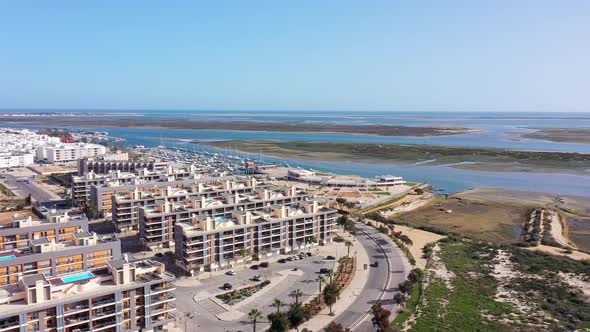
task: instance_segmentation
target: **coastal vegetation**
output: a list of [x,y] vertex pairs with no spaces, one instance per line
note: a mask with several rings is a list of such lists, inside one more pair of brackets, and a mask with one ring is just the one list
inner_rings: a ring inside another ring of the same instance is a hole
[[590,143],[590,128],[586,127],[527,127],[527,129],[534,129],[535,131],[531,133],[520,134],[522,137],[527,138],[546,140],[557,142],[586,143]]
[[[422,292],[416,305],[409,301],[401,313],[392,324],[414,331],[449,330],[471,330],[490,331],[520,329],[563,330],[587,329],[590,319],[590,300],[579,286],[590,279],[590,264],[565,258],[527,251],[514,246],[499,246],[453,236],[441,240],[428,250],[430,258],[425,274]],[[414,293],[409,299],[415,299]]]
[[475,165],[469,164],[454,165],[454,167],[471,168],[477,168],[478,164],[494,165],[496,170],[510,170],[505,167],[528,167],[546,170],[570,170],[584,171],[590,167],[590,154],[567,152],[558,152],[511,150],[494,148],[438,146],[430,145],[406,144],[341,143],[289,141],[271,141],[265,140],[251,141],[234,140],[203,143],[219,148],[231,147],[244,152],[269,154],[281,158],[291,158],[329,160],[375,161],[380,162],[421,163],[421,165],[441,165],[463,163],[475,163]]
[[240,121],[195,121],[160,119],[156,120],[140,119],[112,119],[85,117],[81,118],[63,117],[56,116],[41,119],[33,117],[0,117],[0,122],[27,125],[51,125],[83,127],[135,127],[181,129],[208,130],[266,131],[285,132],[309,132],[362,134],[390,136],[436,136],[460,134],[477,132],[478,130],[457,126],[425,126],[421,127],[415,126],[387,125],[345,125],[329,123],[312,123],[300,121],[272,122]]

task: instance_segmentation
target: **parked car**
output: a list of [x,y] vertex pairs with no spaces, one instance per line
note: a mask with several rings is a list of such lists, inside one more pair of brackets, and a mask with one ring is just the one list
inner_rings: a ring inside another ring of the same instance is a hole
[[261,281],[262,279],[260,275],[256,275],[251,279],[254,281]]
[[267,268],[269,265],[269,263],[267,262],[262,262],[261,264],[260,262],[260,267],[263,268]]
[[236,272],[232,270],[228,271],[225,273],[228,275],[233,275],[231,276],[236,275]]
[[310,257],[314,255],[310,252],[308,252],[306,253],[307,257]]
[[253,265],[249,268],[253,270],[258,270],[259,266],[256,264],[254,265]]
[[158,257],[163,257],[163,254],[161,253],[156,253],[155,256]]
[[223,286],[223,289],[226,290],[231,290],[233,288],[231,284],[227,283],[226,282]]
[[286,263],[287,260],[283,258],[282,258],[277,261],[280,263]]
[[292,256],[293,260],[298,260],[301,259],[297,256]]
[[328,255],[327,257],[326,255],[326,260],[335,260],[335,257],[330,255]]
[[300,253],[300,254],[296,256],[300,258],[298,259],[305,259],[303,258],[307,257],[304,253]]
[[321,268],[319,272],[321,274],[325,274],[329,272],[331,270],[327,268]]

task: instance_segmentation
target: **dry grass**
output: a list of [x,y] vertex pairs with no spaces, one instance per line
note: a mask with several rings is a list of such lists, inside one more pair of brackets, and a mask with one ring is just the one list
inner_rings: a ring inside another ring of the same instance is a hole
[[[439,199],[428,205],[398,216],[395,220],[415,226],[427,226],[464,235],[474,236],[484,240],[493,242],[512,243],[519,240],[521,223],[529,208],[497,203],[489,204],[452,197],[447,200]],[[453,212],[447,213],[447,209]]]

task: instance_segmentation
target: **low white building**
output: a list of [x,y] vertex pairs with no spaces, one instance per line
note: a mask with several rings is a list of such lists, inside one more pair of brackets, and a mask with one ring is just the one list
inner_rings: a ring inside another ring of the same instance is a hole
[[34,155],[30,153],[7,153],[5,154],[0,154],[0,168],[23,167],[34,164]]
[[86,157],[91,157],[103,155],[107,152],[104,146],[96,144],[80,143],[63,143],[63,144],[47,146],[41,146],[37,148],[36,154],[37,160],[44,160],[50,163],[61,163],[74,161]]

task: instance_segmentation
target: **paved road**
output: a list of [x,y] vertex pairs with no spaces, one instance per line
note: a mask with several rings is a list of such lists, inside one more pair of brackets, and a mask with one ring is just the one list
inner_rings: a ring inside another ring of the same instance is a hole
[[61,200],[62,198],[56,194],[44,188],[35,182],[31,179],[27,182],[23,182],[17,181],[17,176],[10,174],[1,174],[5,177],[2,180],[15,194],[23,196],[31,195],[33,199],[40,202],[44,202],[57,200]]
[[404,281],[409,273],[410,267],[404,255],[401,251],[388,237],[372,227],[357,222],[357,239],[366,249],[372,263],[377,262],[379,263],[378,267],[370,266],[370,270],[367,283],[361,293],[352,304],[343,312],[337,315],[335,321],[346,327],[350,327],[354,331],[364,332],[367,331],[374,331],[371,321],[372,315],[368,314],[372,305],[378,301],[388,310],[392,311],[392,318],[395,311],[393,297],[398,291],[397,285]]
[[[303,302],[317,294],[319,284],[314,280],[317,278],[319,269],[323,267],[332,268],[336,262],[324,259],[320,256],[315,255],[301,260],[284,263],[271,263],[269,269],[247,270],[238,271],[235,276],[221,275],[199,281],[194,281],[195,285],[183,285],[183,282],[177,282],[177,288],[175,292],[177,299],[178,317],[184,312],[192,312],[195,316],[188,330],[225,331],[251,331],[251,323],[248,319],[247,314],[253,307],[262,311],[264,315],[257,325],[257,329],[261,331],[269,327],[266,315],[276,309],[271,305],[276,297],[287,303],[295,301],[287,295],[294,289],[300,289],[305,295],[299,300]],[[258,283],[251,280],[254,275],[264,275],[264,270],[275,283],[271,283],[268,290],[251,299],[244,305],[237,304],[230,310],[238,312],[235,319],[231,321],[223,321],[219,319],[218,315],[227,311],[209,299],[209,297],[225,292],[220,288],[224,283],[229,282],[234,288],[238,288]],[[294,266],[300,270],[296,272],[289,272]]]

